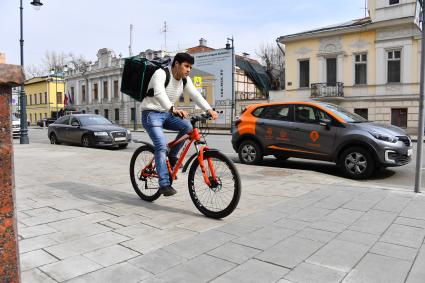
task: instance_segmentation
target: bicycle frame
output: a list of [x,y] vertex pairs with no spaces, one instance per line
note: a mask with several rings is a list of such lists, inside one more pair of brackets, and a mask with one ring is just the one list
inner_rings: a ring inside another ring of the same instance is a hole
[[[178,139],[173,140],[167,144],[168,148],[170,149],[179,144],[189,139],[189,143],[185,146],[176,163],[174,169],[171,168],[170,163],[167,157],[166,161],[168,170],[172,180],[175,180],[178,172],[178,169],[182,166],[184,158],[185,158],[193,142],[195,146],[198,156],[197,157],[199,162],[205,183],[210,187],[212,186],[211,181],[207,174],[206,168],[204,162],[204,152],[210,148],[204,145],[198,148],[198,143],[201,139],[198,129],[194,127],[193,131],[189,133],[184,135]],[[210,158],[207,158],[208,164],[213,180],[217,183],[218,181],[212,161]],[[145,170],[153,164],[154,158],[153,158],[146,167],[142,169],[142,176],[152,176],[158,177],[157,174],[152,174],[144,173]]]

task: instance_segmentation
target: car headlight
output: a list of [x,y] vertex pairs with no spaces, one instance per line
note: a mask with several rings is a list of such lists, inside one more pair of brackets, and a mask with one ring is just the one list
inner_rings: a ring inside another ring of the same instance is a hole
[[131,134],[131,131],[127,129],[126,131],[128,136],[129,135]]
[[94,135],[97,136],[108,136],[108,133],[106,132],[94,132]]
[[369,133],[375,138],[384,141],[394,143],[398,142],[398,138],[393,136],[377,132],[378,131],[369,131]]

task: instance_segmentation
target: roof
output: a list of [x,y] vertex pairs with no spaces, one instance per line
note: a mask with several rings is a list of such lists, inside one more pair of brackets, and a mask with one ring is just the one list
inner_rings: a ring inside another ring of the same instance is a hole
[[200,46],[192,47],[187,49],[187,53],[192,54],[200,53],[205,52],[212,51],[216,49],[207,46],[203,46],[199,45]]
[[338,30],[345,29],[371,24],[373,22],[372,21],[370,17],[364,17],[366,18],[357,19],[349,21],[342,23],[332,25],[316,29],[306,31],[298,33],[282,36],[281,36],[277,39],[280,41],[305,35],[309,35]]
[[25,79],[25,77],[21,66],[17,65],[5,64],[0,64],[0,85],[12,87],[17,86],[23,83]]
[[258,61],[240,56],[236,56],[236,64],[240,69],[244,71],[245,75],[249,77],[260,90],[267,93],[271,88],[270,80],[263,66],[258,63]]

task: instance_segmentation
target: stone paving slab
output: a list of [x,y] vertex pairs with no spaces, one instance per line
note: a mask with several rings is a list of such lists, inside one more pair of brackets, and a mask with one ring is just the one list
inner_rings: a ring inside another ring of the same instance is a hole
[[177,195],[170,198],[161,198],[152,203],[141,201],[133,191],[128,176],[129,151],[113,151],[64,146],[33,144],[19,147],[15,156],[17,179],[18,230],[21,259],[22,279],[23,283],[44,282],[145,282],[234,282],[245,280],[260,282],[405,282],[423,282],[425,266],[425,196],[371,186],[366,182],[359,182],[308,171],[236,164],[243,177],[243,192],[240,204],[232,215],[222,220],[206,219],[193,205],[187,190],[186,175],[176,181]]

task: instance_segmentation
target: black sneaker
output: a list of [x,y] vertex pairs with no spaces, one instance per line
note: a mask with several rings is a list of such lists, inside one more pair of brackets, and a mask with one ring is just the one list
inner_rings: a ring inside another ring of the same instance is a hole
[[160,194],[164,195],[165,196],[171,196],[177,193],[177,192],[171,185],[167,185],[169,186],[161,187],[159,189]]

